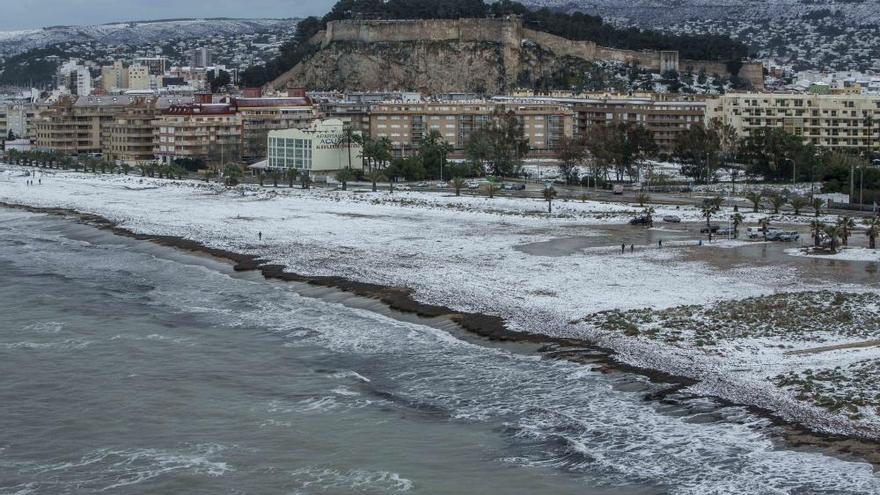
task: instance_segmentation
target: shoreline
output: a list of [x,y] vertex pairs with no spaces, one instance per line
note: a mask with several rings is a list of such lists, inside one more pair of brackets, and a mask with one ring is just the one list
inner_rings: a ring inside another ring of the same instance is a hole
[[[603,372],[616,371],[641,375],[656,383],[669,384],[665,389],[644,396],[646,401],[666,401],[670,395],[697,383],[696,379],[672,374],[657,370],[630,365],[615,358],[615,351],[584,340],[556,337],[541,333],[520,332],[508,329],[504,319],[498,316],[456,311],[444,306],[422,303],[414,299],[410,289],[356,281],[337,276],[307,276],[287,271],[283,265],[263,263],[261,257],[206,246],[200,242],[176,236],[141,234],[119,226],[103,216],[64,208],[31,206],[0,201],[0,207],[68,218],[114,234],[188,252],[205,255],[230,263],[235,272],[259,271],[264,279],[300,283],[333,289],[381,302],[392,310],[428,318],[447,318],[465,332],[492,342],[507,342],[540,345],[537,354],[549,359],[563,359],[585,365],[592,364],[594,371]],[[748,404],[740,404],[717,396],[706,395],[726,407],[743,407],[751,413],[769,420],[774,425],[781,428],[780,439],[790,448],[811,447],[839,457],[856,457],[869,463],[880,472],[880,441],[874,439],[832,434],[814,430],[803,424],[786,420],[770,410]]]

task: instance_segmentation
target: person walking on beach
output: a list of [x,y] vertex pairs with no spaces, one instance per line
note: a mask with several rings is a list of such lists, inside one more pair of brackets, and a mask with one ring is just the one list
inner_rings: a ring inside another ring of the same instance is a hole
[[662,239],[660,240],[658,240],[658,248],[662,248]]
[[260,232],[262,231],[258,232],[258,238],[261,242],[262,238],[262,232]]
[[621,246],[621,253],[623,254],[625,253],[625,249],[626,249],[625,243],[624,242]]
[[38,181],[38,185],[41,185],[41,178],[39,178]]
[[631,244],[630,247],[630,252],[633,253],[634,251],[634,244]]

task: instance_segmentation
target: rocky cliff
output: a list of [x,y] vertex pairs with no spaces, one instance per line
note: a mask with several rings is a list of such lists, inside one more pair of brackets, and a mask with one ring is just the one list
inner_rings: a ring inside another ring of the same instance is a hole
[[591,63],[569,57],[558,57],[533,45],[524,47],[517,55],[515,73],[506,62],[502,46],[497,43],[436,41],[432,42],[363,43],[357,42],[336,42],[322,49],[305,62],[300,64],[271,84],[275,88],[283,88],[288,84],[316,90],[348,89],[364,91],[385,90],[419,90],[429,94],[452,92],[502,93],[514,86],[539,87],[554,87],[553,81],[563,80],[574,70],[588,71]]
[[[588,71],[593,62],[608,60],[637,64],[644,68],[660,72],[686,69],[729,76],[725,63],[679,60],[677,51],[631,51],[606,48],[587,41],[572,41],[552,35],[525,29],[518,18],[501,19],[422,20],[394,21],[335,21],[311,40],[317,52],[268,85],[279,90],[291,85],[318,90],[344,89],[355,90],[420,90],[427,93],[452,92],[475,92],[500,93],[516,87],[537,87],[559,89],[576,73]],[[764,87],[759,64],[746,64],[739,70],[756,88]]]

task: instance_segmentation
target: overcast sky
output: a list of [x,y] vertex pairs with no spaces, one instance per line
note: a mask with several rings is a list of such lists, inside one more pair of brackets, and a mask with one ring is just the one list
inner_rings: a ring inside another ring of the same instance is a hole
[[120,21],[149,20],[167,18],[208,17],[231,17],[250,18],[265,17],[276,18],[299,17],[324,14],[336,0],[108,0],[0,0],[3,7],[0,13],[0,30],[14,30],[59,25],[99,24]]

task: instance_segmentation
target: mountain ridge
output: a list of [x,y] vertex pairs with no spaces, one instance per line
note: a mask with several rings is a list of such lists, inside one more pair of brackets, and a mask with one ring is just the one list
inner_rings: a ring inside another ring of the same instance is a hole
[[51,26],[33,29],[0,31],[0,56],[13,56],[30,50],[43,48],[57,44],[88,41],[95,41],[112,45],[125,45],[159,41],[163,39],[177,39],[218,34],[223,35],[259,33],[286,27],[294,30],[299,19],[255,18],[182,18],[139,21],[132,21],[87,25]]

